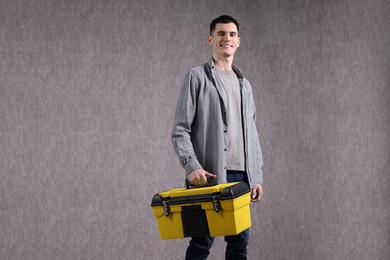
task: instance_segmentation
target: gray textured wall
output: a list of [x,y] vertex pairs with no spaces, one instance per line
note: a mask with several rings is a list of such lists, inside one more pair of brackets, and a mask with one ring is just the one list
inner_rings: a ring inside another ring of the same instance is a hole
[[[207,61],[211,53],[206,41],[209,22],[218,15],[227,13],[237,17],[242,26],[242,42],[236,61],[254,87],[259,117],[258,126],[261,135],[265,162],[265,194],[262,203],[252,207],[253,225],[249,251],[250,259],[287,260],[366,259],[385,260],[390,259],[390,31],[390,6],[388,0],[300,1],[168,1],[146,0],[130,1],[0,0],[0,259],[182,259],[187,240],[161,241],[150,208],[152,194],[183,184],[183,173],[171,147],[169,134],[180,83],[188,69]],[[217,239],[211,259],[223,259],[224,241]]]

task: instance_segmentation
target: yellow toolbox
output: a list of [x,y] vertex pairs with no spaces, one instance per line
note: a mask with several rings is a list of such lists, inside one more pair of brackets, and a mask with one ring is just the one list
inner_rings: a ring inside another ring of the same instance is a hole
[[198,188],[176,188],[159,193],[153,196],[151,206],[157,221],[161,239],[172,239],[188,237],[196,237],[208,235],[213,236],[221,236],[238,234],[251,226],[250,209],[250,189],[246,183],[242,182],[233,182]]

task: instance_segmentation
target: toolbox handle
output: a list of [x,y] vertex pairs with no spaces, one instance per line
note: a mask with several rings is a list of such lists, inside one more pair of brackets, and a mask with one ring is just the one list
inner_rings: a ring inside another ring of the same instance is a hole
[[188,179],[186,179],[185,184],[187,189],[197,188],[208,187],[217,185],[214,183],[212,183],[213,177],[207,177],[207,184],[203,186],[194,185],[190,183]]

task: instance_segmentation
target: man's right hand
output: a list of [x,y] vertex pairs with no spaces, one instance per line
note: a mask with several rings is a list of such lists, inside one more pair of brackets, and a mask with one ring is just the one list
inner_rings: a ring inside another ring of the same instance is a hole
[[217,176],[208,172],[203,169],[197,169],[188,174],[187,178],[189,182],[193,185],[198,186],[205,186],[207,183],[207,178],[216,178]]

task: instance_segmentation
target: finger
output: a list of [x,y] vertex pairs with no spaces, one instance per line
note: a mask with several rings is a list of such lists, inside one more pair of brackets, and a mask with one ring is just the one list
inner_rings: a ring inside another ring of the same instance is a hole
[[217,175],[211,174],[213,173],[207,172],[205,170],[204,174],[207,176],[212,177]]
[[260,202],[260,200],[261,200],[263,195],[263,191],[262,186],[259,186],[257,193],[256,201],[254,202]]
[[252,198],[251,201],[254,202],[259,202],[259,198],[257,196],[256,198]]
[[205,175],[208,177],[216,178],[217,176],[211,173],[207,172],[205,172]]
[[201,175],[200,178],[201,185],[206,185],[207,184],[207,180],[206,173],[205,175]]
[[261,193],[255,188],[251,191],[253,191],[252,194],[252,196],[251,201],[254,202],[259,202],[261,197]]
[[189,174],[187,178],[190,183],[195,185],[196,183],[196,177],[194,177],[194,174],[190,174],[190,176]]
[[253,188],[251,194],[253,195],[251,196],[253,200],[254,199],[257,197],[257,189],[255,188]]

